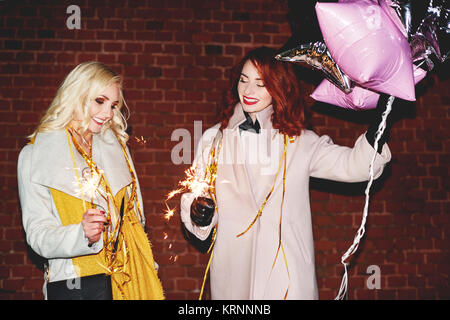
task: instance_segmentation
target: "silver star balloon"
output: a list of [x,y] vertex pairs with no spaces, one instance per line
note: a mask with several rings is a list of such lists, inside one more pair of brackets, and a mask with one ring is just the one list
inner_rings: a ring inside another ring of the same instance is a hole
[[449,44],[450,40],[450,12],[446,0],[436,1],[431,0],[428,7],[426,15],[421,22],[414,35],[413,34],[410,41],[411,47],[411,54],[413,62],[425,60],[430,71],[434,66],[434,64],[430,57],[433,55],[442,63],[448,58],[450,50]]
[[351,93],[353,84],[349,77],[342,71],[332,57],[324,42],[310,42],[312,43],[303,44],[289,50],[283,52],[275,56],[275,59],[282,61],[297,63],[305,63],[314,68],[320,70],[324,73],[325,77],[344,92]]

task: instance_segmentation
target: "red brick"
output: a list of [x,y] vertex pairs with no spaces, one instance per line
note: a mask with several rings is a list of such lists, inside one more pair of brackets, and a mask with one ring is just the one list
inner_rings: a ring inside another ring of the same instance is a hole
[[[0,54],[0,83],[2,90],[0,103],[1,167],[2,198],[0,205],[0,287],[16,292],[0,296],[10,299],[42,299],[42,271],[34,265],[25,246],[17,197],[16,171],[18,152],[50,103],[63,77],[80,61],[97,60],[110,65],[125,78],[124,92],[131,111],[129,122],[135,136],[145,136],[149,142],[145,147],[129,143],[142,188],[149,236],[153,243],[154,253],[160,264],[160,274],[167,298],[197,299],[208,255],[199,254],[181,235],[179,214],[168,223],[161,218],[164,207],[162,200],[182,176],[187,166],[176,166],[171,163],[170,152],[175,143],[170,141],[170,135],[175,128],[188,128],[192,134],[193,121],[202,120],[205,128],[217,123],[216,110],[221,101],[222,91],[228,88],[229,68],[254,46],[271,45],[279,49],[291,35],[287,5],[268,0],[220,1],[151,1],[102,8],[102,14],[111,18],[97,20],[98,10],[89,4],[82,8],[82,30],[65,29],[64,6],[32,8],[19,4],[4,17],[5,28],[0,34],[6,48]],[[354,299],[449,299],[448,290],[443,289],[439,276],[449,270],[446,252],[450,235],[448,188],[450,184],[447,180],[450,145],[449,138],[448,80],[432,75],[427,81],[427,92],[417,97],[417,115],[395,122],[389,143],[393,157],[389,173],[373,192],[366,233],[353,261],[357,267],[349,270],[349,296]],[[362,194],[341,193],[346,184],[336,184],[335,190],[323,190],[315,187],[310,192],[320,299],[333,299],[339,287],[342,270],[340,258],[351,243],[359,226],[364,203]],[[312,125],[317,134],[329,134],[336,143],[351,146],[358,135],[365,130],[364,120],[350,121],[341,109],[334,107],[332,113],[312,109]],[[383,290],[365,290],[365,269],[369,262],[382,266]],[[312,84],[301,81],[300,85],[307,93],[305,101],[308,108],[316,103],[307,95],[315,89]],[[161,239],[163,229],[171,235],[172,248],[168,249],[168,242]],[[178,207],[179,197],[170,203]]]

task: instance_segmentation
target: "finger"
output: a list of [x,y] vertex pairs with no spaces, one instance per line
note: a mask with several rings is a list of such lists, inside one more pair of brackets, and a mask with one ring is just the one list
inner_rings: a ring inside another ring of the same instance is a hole
[[98,222],[92,221],[86,224],[86,230],[92,232],[100,232],[104,231],[105,225],[106,224],[102,221]]
[[91,208],[89,209],[88,210],[87,208],[86,213],[91,215],[92,214],[99,214],[104,211],[102,211],[98,209]]
[[104,231],[105,227],[104,223],[92,223],[91,225],[91,229],[93,232],[100,233]]
[[90,215],[88,218],[88,222],[91,223],[107,223],[108,221],[107,217],[101,214],[96,214],[94,215]]

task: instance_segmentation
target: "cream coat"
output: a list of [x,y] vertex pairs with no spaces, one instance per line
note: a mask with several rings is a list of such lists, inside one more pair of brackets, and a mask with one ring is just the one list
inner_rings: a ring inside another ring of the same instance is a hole
[[[181,218],[187,229],[201,239],[205,239],[217,223],[217,237],[210,271],[211,293],[212,299],[283,299],[285,292],[289,288],[287,299],[318,299],[318,293],[315,272],[315,264],[309,193],[309,177],[315,177],[348,182],[366,181],[369,177],[369,167],[374,151],[363,135],[358,138],[353,148],[335,145],[328,136],[317,136],[314,132],[306,130],[292,143],[288,143],[287,154],[286,188],[281,223],[281,237],[287,264],[287,269],[282,252],[279,253],[273,268],[279,240],[280,208],[282,200],[282,168],[275,182],[275,188],[264,209],[262,215],[248,232],[239,238],[235,236],[247,229],[271,188],[283,151],[283,135],[272,129],[270,118],[273,111],[271,106],[256,114],[261,126],[261,134],[244,131],[240,133],[239,126],[245,119],[241,105],[238,104],[226,130],[224,131],[216,182],[217,209],[211,225],[202,229],[192,224],[189,212],[193,198],[191,193],[183,194],[181,201]],[[200,169],[204,169],[212,142],[219,127],[218,124],[204,133],[195,160]],[[381,154],[377,155],[374,167],[375,178],[380,176],[386,163],[390,161],[391,155],[389,149],[385,144]]]
[[[23,224],[27,241],[33,250],[41,256],[49,260],[49,281],[55,281],[73,278],[77,276],[71,259],[75,257],[97,253],[103,248],[103,238],[89,248],[88,241],[84,234],[81,224],[63,226],[50,193],[50,188],[56,189],[81,199],[76,190],[78,186],[66,133],[62,130],[45,133],[39,133],[36,138],[34,144],[29,144],[22,149],[18,161],[18,184]],[[93,136],[92,146],[93,158],[99,168],[105,172],[106,178],[114,194],[131,183],[131,176],[119,142],[109,129],[103,137],[97,134]],[[81,170],[87,166],[83,158],[79,154],[70,140],[77,167]],[[94,199],[94,203],[107,209],[105,201],[99,197]],[[142,214],[143,213],[141,192],[137,181],[137,192]],[[146,221],[141,221],[144,226]]]

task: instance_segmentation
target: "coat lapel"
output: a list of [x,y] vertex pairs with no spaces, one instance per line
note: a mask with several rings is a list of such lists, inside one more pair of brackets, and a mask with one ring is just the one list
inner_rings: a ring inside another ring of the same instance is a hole
[[[238,103],[235,108],[234,114],[230,119],[224,137],[224,141],[227,141],[227,145],[224,149],[224,157],[228,164],[231,161],[233,173],[228,173],[233,176],[236,184],[234,187],[244,191],[242,188],[245,188],[245,192],[251,195],[252,208],[257,213],[262,203],[274,184],[273,179],[277,171],[279,163],[283,154],[283,136],[273,129],[271,119],[273,111],[272,105],[255,114],[261,126],[261,133],[259,134],[261,138],[267,137],[267,149],[264,151],[269,153],[270,161],[270,165],[266,167],[262,165],[260,167],[261,175],[265,175],[270,176],[268,184],[260,185],[252,185],[243,154],[241,139],[241,135],[239,131],[239,125],[246,120],[242,105]],[[275,182],[274,192],[282,181],[282,166]],[[261,188],[262,186],[265,190],[256,193],[264,195],[256,200],[253,188]],[[230,181],[230,177],[225,178]],[[262,152],[260,149],[258,152]]]
[[[77,151],[72,143],[71,139],[67,140],[66,130],[48,132],[40,133],[37,136],[33,146],[31,170],[31,181],[66,193],[80,199],[82,198],[78,191],[79,187],[70,148],[72,147],[75,164],[78,170],[78,174],[81,178],[81,171],[88,166],[82,157]],[[114,195],[125,186],[131,183],[131,177],[119,143],[112,132],[108,130],[103,137],[94,134],[92,145],[93,151],[93,159],[99,168],[103,170]]]
[[246,118],[241,104],[239,102],[235,107],[234,113],[230,119],[227,127],[224,133],[223,140],[226,144],[223,149],[223,157],[227,170],[223,170],[223,176],[226,181],[231,181],[234,188],[241,191],[241,193],[251,195],[251,199],[250,203],[253,211],[258,210],[256,200],[253,193],[249,177],[245,165],[245,158],[244,158],[241,150],[240,139],[239,125],[244,122]]
[[221,177],[221,181],[232,184],[231,185],[234,190],[239,190],[240,195],[246,195],[250,196],[249,203],[251,206],[253,212],[258,210],[256,201],[253,195],[247,171],[245,166],[245,162],[241,151],[241,147],[239,143],[239,130],[225,130],[223,138],[223,144],[221,154],[222,154],[221,159],[222,165],[218,165],[220,171],[217,175]]
[[123,153],[121,145],[111,130],[107,130],[103,137],[99,135],[94,135],[93,142],[93,159],[100,167],[105,172],[106,178],[109,183],[114,195],[125,186],[131,184],[131,177],[125,157]]

